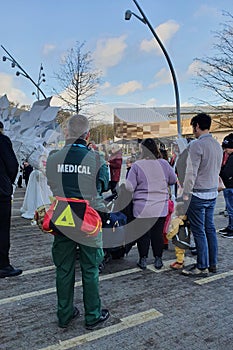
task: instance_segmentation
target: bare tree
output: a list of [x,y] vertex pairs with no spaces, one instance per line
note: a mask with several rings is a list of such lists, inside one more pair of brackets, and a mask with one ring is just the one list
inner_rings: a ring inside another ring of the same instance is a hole
[[95,122],[97,123],[92,123],[91,132],[90,130],[91,136],[91,138],[98,144],[108,140],[109,139],[114,139],[114,128],[113,124],[109,123],[99,123]]
[[197,73],[198,77],[197,84],[212,91],[217,98],[217,103],[225,104],[233,102],[233,16],[228,12],[222,12],[227,17],[227,21],[221,24],[222,28],[219,32],[215,32],[216,42],[213,47],[215,54],[213,57],[207,57],[200,59],[195,59],[201,64],[199,69]]
[[64,103],[64,108],[66,108],[73,112],[79,113],[80,112],[87,107],[96,103],[97,88],[100,82],[101,72],[93,70],[93,61],[91,56],[91,52],[84,52],[84,43],[76,42],[76,46],[68,51],[63,63],[61,63],[59,72],[54,74],[59,84],[61,89],[59,93],[55,88],[54,91],[58,96]]

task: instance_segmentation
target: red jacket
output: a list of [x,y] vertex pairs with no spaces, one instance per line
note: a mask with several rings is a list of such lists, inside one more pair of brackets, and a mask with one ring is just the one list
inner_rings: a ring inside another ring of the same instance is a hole
[[122,162],[122,152],[120,149],[118,152],[112,153],[109,159],[110,173],[111,177],[111,181],[114,181],[119,182],[120,178]]

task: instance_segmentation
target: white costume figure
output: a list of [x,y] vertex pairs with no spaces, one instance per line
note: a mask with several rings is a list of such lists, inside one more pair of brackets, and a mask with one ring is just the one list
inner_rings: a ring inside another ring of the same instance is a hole
[[46,163],[47,158],[49,153],[43,145],[38,145],[36,151],[31,154],[28,160],[31,165],[32,165],[34,169],[30,175],[24,199],[23,204],[20,210],[23,218],[29,219],[33,219],[35,211],[38,207],[44,204],[49,204],[52,193],[47,183],[47,179],[45,175]]

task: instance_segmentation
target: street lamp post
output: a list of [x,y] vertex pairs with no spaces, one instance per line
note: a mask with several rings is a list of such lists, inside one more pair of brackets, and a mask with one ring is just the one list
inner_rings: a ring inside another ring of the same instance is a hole
[[20,71],[16,71],[16,76],[22,75],[31,81],[33,84],[37,89],[37,93],[31,93],[36,96],[39,101],[40,96],[39,93],[41,93],[45,99],[46,97],[46,96],[42,90],[41,91],[40,84],[43,82],[45,82],[44,75],[45,77],[44,73],[40,72],[43,70],[43,66],[41,65],[39,74],[38,83],[35,82],[30,76],[22,67],[14,58],[5,48],[3,45],[1,45],[2,49],[6,52],[8,56],[4,56],[2,57],[3,61],[9,60],[11,63],[11,67],[13,68],[17,67]]
[[137,15],[128,9],[125,13],[125,20],[130,20],[131,16],[133,15],[137,18],[142,22],[148,26],[154,37],[158,43],[164,54],[167,60],[173,80],[174,87],[175,93],[176,104],[177,124],[177,129],[178,137],[181,137],[181,126],[180,107],[180,103],[178,85],[174,68],[173,67],[171,60],[163,44],[158,36],[147,18],[136,0],[133,0],[133,1],[137,7],[142,16],[142,18]]

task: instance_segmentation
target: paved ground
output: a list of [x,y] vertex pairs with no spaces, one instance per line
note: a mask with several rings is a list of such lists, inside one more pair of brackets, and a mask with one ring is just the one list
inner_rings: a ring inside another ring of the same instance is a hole
[[[109,308],[112,316],[102,330],[91,332],[85,330],[83,316],[73,321],[67,330],[62,330],[57,327],[56,312],[55,273],[51,258],[51,248],[52,236],[46,235],[30,225],[30,221],[19,217],[19,211],[24,193],[24,189],[17,189],[14,201],[11,234],[12,238],[11,261],[15,266],[23,268],[24,274],[16,278],[0,279],[0,350],[79,349],[87,350],[94,349],[103,349],[144,350],[148,349],[165,350],[233,350],[233,337],[232,328],[233,321],[232,310],[233,267],[232,252],[233,240],[219,237],[219,269],[217,274],[205,279],[191,279],[171,270],[167,266],[174,257],[174,251],[172,244],[164,254],[165,267],[157,273],[152,266],[144,272],[136,268],[137,254],[137,249],[132,249],[128,257],[120,260],[112,260],[101,275],[100,288],[103,306]],[[80,281],[80,270],[77,260],[77,285],[75,289],[75,300],[83,315],[82,294],[82,289]],[[221,194],[217,203],[215,219],[217,228],[225,226],[228,220],[217,213],[224,208],[224,202]],[[193,258],[188,251],[186,262],[190,262]]]

